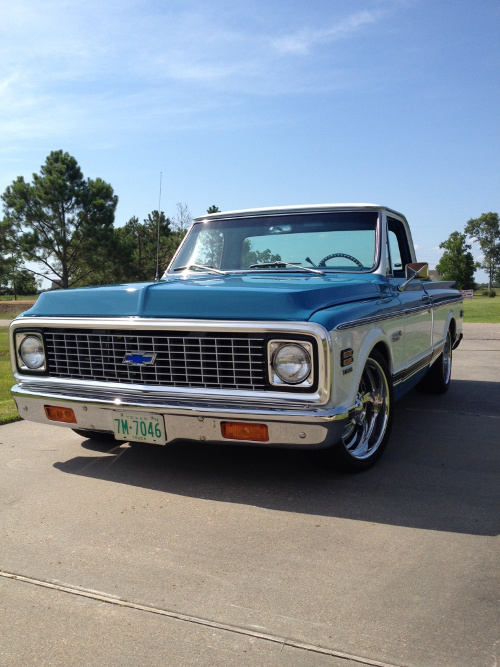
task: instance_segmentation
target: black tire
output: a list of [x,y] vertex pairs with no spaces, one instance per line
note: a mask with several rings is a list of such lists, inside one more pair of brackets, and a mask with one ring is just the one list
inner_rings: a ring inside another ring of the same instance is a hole
[[451,332],[448,330],[443,351],[437,360],[434,362],[425,376],[418,385],[418,389],[426,393],[435,394],[443,394],[447,392],[450,386],[452,365],[452,345]]
[[71,429],[76,433],[82,437],[96,441],[102,442],[117,443],[112,432],[106,431],[89,430],[81,429]]
[[386,361],[379,352],[373,349],[365,364],[358,389],[357,396],[358,408],[346,424],[341,440],[330,447],[314,452],[320,463],[329,467],[347,472],[360,472],[369,468],[375,464],[382,455],[387,445],[392,427],[392,413],[393,391],[390,373]]

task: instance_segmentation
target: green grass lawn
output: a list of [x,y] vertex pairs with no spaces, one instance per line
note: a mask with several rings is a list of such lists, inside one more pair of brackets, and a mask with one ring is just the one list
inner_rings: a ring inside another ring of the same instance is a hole
[[476,296],[472,299],[464,299],[464,322],[469,323],[500,323],[500,294],[493,298],[478,296]]
[[11,397],[10,393],[10,389],[14,383],[11,371],[10,360],[8,348],[8,327],[0,327],[0,424],[8,423],[20,419],[14,401]]
[[[17,300],[22,301],[26,300],[29,301],[35,301],[38,297],[38,295],[23,295],[17,297]],[[0,295],[0,302],[9,302],[16,303],[16,301],[12,295]]]
[[[13,384],[8,347],[8,327],[0,327],[0,424],[7,423],[20,419],[14,402],[10,395],[10,389]],[[500,323],[500,296],[493,298],[476,296],[472,299],[468,299],[464,300],[464,321],[467,323]],[[19,308],[16,314],[4,316],[6,317],[12,317],[19,313]],[[3,312],[0,318],[2,319]]]

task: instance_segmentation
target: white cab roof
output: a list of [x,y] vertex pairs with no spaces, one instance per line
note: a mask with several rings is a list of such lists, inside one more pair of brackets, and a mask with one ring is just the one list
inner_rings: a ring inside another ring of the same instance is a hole
[[325,204],[286,206],[257,208],[218,212],[197,217],[194,221],[200,221],[215,218],[232,218],[247,217],[267,215],[278,215],[300,213],[307,213],[337,211],[343,211],[384,210],[405,219],[402,214],[385,206],[369,203],[338,203],[334,204]]

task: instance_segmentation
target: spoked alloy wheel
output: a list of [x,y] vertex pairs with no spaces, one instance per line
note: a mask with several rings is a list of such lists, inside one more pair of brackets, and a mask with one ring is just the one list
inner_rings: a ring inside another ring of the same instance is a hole
[[426,375],[419,384],[418,387],[422,392],[433,394],[443,394],[447,392],[450,386],[452,366],[452,342],[451,333],[448,329],[443,350],[439,357],[430,368]]
[[442,364],[442,374],[443,386],[446,386],[446,390],[448,387],[451,379],[452,359],[452,348],[451,335],[449,331],[448,331],[443,351]]
[[355,408],[346,424],[345,429],[340,441],[327,449],[318,451],[318,455],[321,461],[336,468],[351,472],[362,471],[372,466],[381,456],[387,444],[392,424],[392,386],[389,372],[385,359],[374,349],[365,364],[358,388]]
[[380,364],[374,358],[368,358],[361,379],[357,396],[357,401],[358,406],[350,422],[347,426],[342,437],[342,441],[348,453],[356,459],[361,460],[369,458],[381,445],[388,426],[390,409],[389,398],[389,387],[388,380]]

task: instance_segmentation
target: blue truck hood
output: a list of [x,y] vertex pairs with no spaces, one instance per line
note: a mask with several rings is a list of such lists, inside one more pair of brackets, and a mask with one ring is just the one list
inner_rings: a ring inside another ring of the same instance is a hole
[[386,279],[373,273],[358,276],[334,275],[260,275],[197,276],[173,276],[159,282],[105,286],[54,291],[42,294],[34,306],[22,315],[32,317],[122,317],[243,320],[306,321],[317,311],[339,304],[369,299],[377,299],[388,295],[389,290]]

